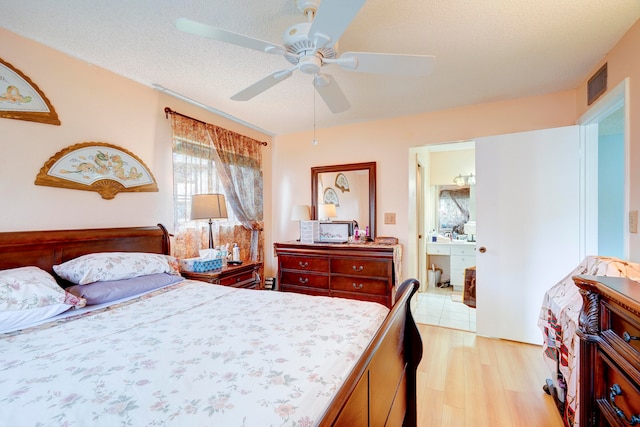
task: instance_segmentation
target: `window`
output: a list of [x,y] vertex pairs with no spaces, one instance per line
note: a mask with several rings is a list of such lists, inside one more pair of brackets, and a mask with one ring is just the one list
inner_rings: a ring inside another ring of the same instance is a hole
[[[212,148],[197,142],[176,138],[173,156],[174,178],[174,226],[182,228],[196,227],[201,225],[191,220],[191,196],[195,194],[212,193],[224,194],[228,202],[229,198],[225,192],[220,179],[212,153]],[[239,223],[232,209],[228,209],[228,221],[220,221],[226,225]]]
[[457,234],[464,234],[464,224],[469,220],[470,202],[470,190],[468,187],[459,189],[440,189],[439,194],[439,233],[443,235],[446,233]]

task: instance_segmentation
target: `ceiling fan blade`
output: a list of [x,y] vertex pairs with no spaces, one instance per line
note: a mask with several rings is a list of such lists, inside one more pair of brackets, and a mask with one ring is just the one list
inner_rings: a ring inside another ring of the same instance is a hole
[[316,74],[313,83],[317,91],[329,108],[334,114],[343,112],[349,109],[351,106],[349,102],[338,84],[332,76],[327,74]]
[[251,99],[261,93],[292,76],[292,70],[283,70],[274,73],[266,77],[243,90],[232,96],[231,99],[237,101],[246,101]]
[[426,55],[414,55],[392,54],[360,52],[345,52],[335,62],[344,69],[349,71],[410,76],[425,76],[431,73],[435,65],[435,57]]
[[350,24],[366,1],[367,0],[322,0],[314,18],[313,22],[309,31],[309,37],[315,44],[318,49],[326,45],[332,46],[336,43],[346,29]]
[[195,21],[185,18],[178,18],[175,23],[176,28],[181,31],[192,34],[240,46],[268,53],[277,54],[284,54],[286,50],[283,46],[254,38]]

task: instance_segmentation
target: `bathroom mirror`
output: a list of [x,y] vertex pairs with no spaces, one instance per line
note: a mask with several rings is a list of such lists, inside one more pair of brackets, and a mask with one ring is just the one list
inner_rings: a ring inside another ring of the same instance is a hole
[[312,190],[311,211],[312,219],[327,220],[320,217],[318,209],[320,205],[329,204],[335,204],[335,215],[330,220],[357,221],[360,230],[363,234],[367,226],[369,227],[369,234],[371,238],[375,238],[376,212],[376,163],[372,162],[359,163],[313,167],[311,169],[311,180]]

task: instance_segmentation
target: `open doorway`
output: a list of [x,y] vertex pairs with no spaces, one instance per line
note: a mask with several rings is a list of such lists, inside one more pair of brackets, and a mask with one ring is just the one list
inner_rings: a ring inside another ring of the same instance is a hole
[[591,255],[611,256],[625,260],[629,260],[629,232],[635,232],[629,229],[627,221],[627,212],[629,212],[628,187],[629,172],[628,155],[629,148],[628,133],[628,109],[626,100],[628,96],[628,82],[624,80],[598,101],[577,122],[583,129],[581,143],[585,158],[583,197],[582,203],[585,207],[582,224],[585,251],[582,256]]
[[[415,159],[416,177],[415,187],[410,188],[416,192],[410,199],[415,201],[416,206],[409,207],[418,214],[414,225],[417,235],[415,242],[415,261],[421,286],[414,303],[414,315],[419,323],[441,326],[475,332],[475,307],[465,304],[464,297],[465,268],[474,266],[475,246],[471,236],[464,235],[464,224],[475,218],[473,182],[468,178],[475,176],[475,150],[473,141],[431,145],[412,149],[411,156]],[[460,181],[460,177],[467,178]]]

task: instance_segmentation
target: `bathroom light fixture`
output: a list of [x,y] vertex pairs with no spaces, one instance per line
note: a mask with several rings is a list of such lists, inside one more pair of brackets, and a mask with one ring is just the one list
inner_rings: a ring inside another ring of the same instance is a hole
[[460,174],[452,180],[457,186],[474,185],[476,184],[475,176],[472,172],[468,175],[464,175]]

